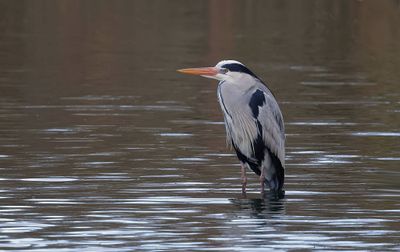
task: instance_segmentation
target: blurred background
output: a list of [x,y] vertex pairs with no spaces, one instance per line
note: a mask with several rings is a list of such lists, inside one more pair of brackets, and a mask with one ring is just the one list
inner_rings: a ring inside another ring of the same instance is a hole
[[[92,251],[173,250],[191,251],[292,249],[400,250],[400,170],[400,0],[393,0],[237,1],[232,0],[176,1],[1,1],[0,9],[0,249],[11,250],[51,251],[55,249]],[[286,198],[278,201],[263,199],[259,196],[257,177],[251,174],[247,198],[241,195],[240,168],[235,155],[226,147],[223,120],[216,97],[216,81],[177,74],[176,69],[189,67],[212,66],[222,59],[236,59],[245,64],[266,82],[277,98],[285,118],[287,141]]]

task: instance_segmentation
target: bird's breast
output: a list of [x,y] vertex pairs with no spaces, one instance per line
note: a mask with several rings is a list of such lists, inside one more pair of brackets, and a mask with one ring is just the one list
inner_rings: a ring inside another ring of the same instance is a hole
[[227,133],[228,141],[233,143],[243,154],[249,157],[253,155],[253,143],[258,136],[257,122],[253,115],[253,113],[248,103],[248,98],[244,95],[242,91],[223,83],[218,86],[218,98],[224,115],[224,119]]

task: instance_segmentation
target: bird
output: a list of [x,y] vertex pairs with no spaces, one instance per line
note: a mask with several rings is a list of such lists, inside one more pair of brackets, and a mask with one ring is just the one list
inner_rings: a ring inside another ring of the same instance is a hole
[[259,176],[261,194],[264,194],[265,185],[269,186],[270,192],[275,195],[283,193],[285,170],[285,127],[282,113],[273,93],[262,80],[243,64],[235,60],[222,60],[213,67],[188,68],[176,70],[181,73],[190,74],[218,80],[217,95],[220,106],[223,113],[226,134],[227,144],[233,147],[240,162],[241,166],[242,194],[246,194],[247,177],[246,172],[247,168]]

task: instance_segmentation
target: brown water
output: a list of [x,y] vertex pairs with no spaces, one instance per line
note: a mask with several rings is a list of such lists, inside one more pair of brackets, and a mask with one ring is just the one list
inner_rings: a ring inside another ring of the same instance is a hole
[[[0,250],[68,251],[253,251],[305,249],[400,251],[400,1],[267,1],[0,1]],[[284,114],[287,132],[287,160],[286,197],[281,200],[262,199],[259,195],[257,177],[251,173],[247,197],[241,196],[240,167],[232,151],[226,148],[222,116],[216,100],[216,81],[177,74],[177,68],[213,65],[221,59],[236,59],[245,63],[267,82],[277,97]]]

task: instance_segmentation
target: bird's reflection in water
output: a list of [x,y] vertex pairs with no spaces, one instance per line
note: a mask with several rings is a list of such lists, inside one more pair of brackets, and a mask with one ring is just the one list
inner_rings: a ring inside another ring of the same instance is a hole
[[279,214],[283,214],[285,211],[285,196],[283,192],[281,195],[271,194],[267,191],[262,197],[253,195],[242,194],[242,198],[230,199],[231,202],[245,212],[249,212],[250,215],[257,218],[268,218],[274,215]]

